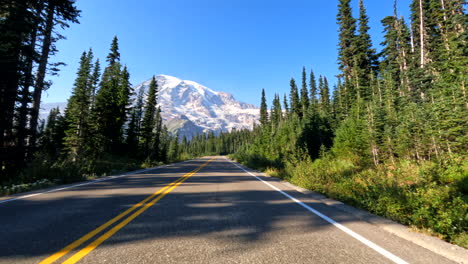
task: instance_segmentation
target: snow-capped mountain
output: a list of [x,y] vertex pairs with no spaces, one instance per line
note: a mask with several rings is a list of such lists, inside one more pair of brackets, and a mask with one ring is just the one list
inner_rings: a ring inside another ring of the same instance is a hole
[[[189,139],[198,134],[211,131],[218,133],[222,131],[230,131],[233,129],[251,129],[254,123],[259,121],[259,108],[253,105],[240,102],[235,99],[231,94],[223,92],[216,91],[192,81],[178,79],[178,78],[166,75],[157,75],[156,79],[158,86],[158,103],[161,107],[164,123],[171,133],[178,133],[180,137],[185,136]],[[57,103],[45,103],[41,105],[40,118],[46,120],[50,110],[54,107],[59,107],[63,114],[66,106],[65,102]],[[138,94],[140,89],[144,89],[146,93],[151,80],[150,79],[134,87],[135,94]]]
[[39,119],[42,120],[47,121],[47,117],[49,116],[50,111],[54,108],[58,107],[61,113],[63,114],[67,104],[66,102],[57,102],[53,103],[42,103],[41,106],[39,113]]
[[[162,112],[162,116],[167,127],[173,133],[177,132],[181,136],[191,137],[202,132],[214,131],[216,133],[223,131],[229,131],[233,129],[251,129],[254,123],[258,121],[259,117],[259,108],[253,105],[240,102],[236,100],[231,94],[223,92],[216,91],[192,81],[178,79],[178,78],[166,75],[157,75],[156,79],[158,86],[158,103],[161,107]],[[148,90],[151,79],[150,79],[134,87],[136,95],[142,89]]]

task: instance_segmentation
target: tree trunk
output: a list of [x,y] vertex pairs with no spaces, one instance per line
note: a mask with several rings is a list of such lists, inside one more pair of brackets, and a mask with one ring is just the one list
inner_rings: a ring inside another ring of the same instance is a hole
[[410,22],[410,40],[411,48],[411,52],[413,55],[415,51],[414,38],[414,34],[413,29],[412,22]]
[[33,97],[31,113],[31,121],[30,126],[31,132],[30,145],[33,152],[36,145],[38,120],[41,100],[41,96],[45,86],[45,80],[44,82],[47,67],[50,50],[50,47],[52,43],[52,32],[54,24],[54,12],[55,6],[52,4],[50,4],[47,9],[47,15],[44,33],[44,39],[42,44],[42,48],[36,79],[36,83],[35,88],[33,92]]
[[[21,97],[20,101],[21,105],[18,110],[17,144],[18,154],[21,155],[21,160],[24,160],[26,154],[26,150],[25,146],[27,145],[28,130],[27,125],[29,111],[30,93],[29,89],[33,84],[33,66],[35,58],[35,51],[37,36],[38,26],[36,26],[32,31],[30,35],[30,41],[28,53],[24,56],[28,59],[26,59],[26,68],[24,73],[25,75],[23,84],[23,88],[21,92]],[[40,24],[41,20],[41,16],[43,8],[43,1],[39,1],[36,7],[35,17],[35,21],[36,25]]]
[[425,57],[424,50],[424,22],[423,13],[422,0],[419,0],[419,6],[420,24],[420,67],[423,68],[424,68],[425,62],[424,55]]
[[20,51],[24,41],[23,34],[28,33],[24,28],[14,28],[18,21],[24,20],[27,15],[27,7],[25,3],[18,2],[17,4],[7,4],[5,17],[2,22],[0,44],[1,44],[0,55],[2,59],[0,61],[0,183],[7,178],[2,178],[7,171],[15,165],[12,159],[15,155],[13,148],[14,144],[14,140],[12,131],[14,114],[15,103],[17,99],[19,84],[19,73],[21,62]]

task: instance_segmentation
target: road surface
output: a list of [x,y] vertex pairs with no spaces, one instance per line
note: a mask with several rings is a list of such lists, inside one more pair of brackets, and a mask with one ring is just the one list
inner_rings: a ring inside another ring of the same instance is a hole
[[18,200],[0,200],[0,263],[263,263],[452,263],[448,259],[391,234],[374,225],[361,221],[354,216],[319,202],[273,178],[261,176],[222,157],[208,157],[141,172],[63,188],[46,192],[37,192],[26,197],[20,195]]

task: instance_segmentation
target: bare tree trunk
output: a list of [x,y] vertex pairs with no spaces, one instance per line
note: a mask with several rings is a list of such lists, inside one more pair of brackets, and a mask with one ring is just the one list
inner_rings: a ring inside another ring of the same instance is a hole
[[378,155],[378,147],[374,144],[373,143],[371,148],[372,148],[373,161],[375,166],[378,166],[379,162]]
[[445,5],[445,1],[443,0],[441,0],[441,5],[443,12],[443,17],[444,21],[447,21],[446,10]]
[[36,78],[36,83],[35,88],[33,92],[33,97],[31,113],[31,121],[30,126],[31,132],[30,145],[33,150],[36,145],[38,120],[41,100],[41,96],[45,86],[45,77],[52,40],[52,32],[54,24],[54,11],[55,7],[52,3],[47,8],[47,15],[44,33],[44,37],[42,45],[42,49]]
[[[450,51],[450,48],[448,38],[447,36],[448,32],[446,27],[444,26],[446,25],[445,23],[443,24],[439,22],[438,25],[441,31],[441,32],[446,50]],[[446,10],[444,0],[441,0],[441,6],[443,14],[443,21],[446,22],[447,20]]]
[[[401,82],[402,86],[406,86],[408,92],[411,92],[411,89],[409,81],[406,73],[408,69],[407,56],[405,49],[405,45],[403,45],[402,29],[402,25],[401,21],[403,21],[401,16],[401,20],[395,19],[395,27],[397,31],[398,37],[399,47],[400,63],[400,70],[403,74],[403,78],[401,78]],[[410,36],[411,38],[411,46],[414,53],[414,51],[413,36],[411,32]]]
[[420,67],[423,68],[424,68],[425,64],[425,55],[424,48],[425,50],[424,41],[424,20],[423,11],[422,0],[419,0],[419,6],[420,24]]
[[411,52],[413,53],[415,52],[414,37],[414,33],[412,27],[412,22],[410,22],[410,36]]

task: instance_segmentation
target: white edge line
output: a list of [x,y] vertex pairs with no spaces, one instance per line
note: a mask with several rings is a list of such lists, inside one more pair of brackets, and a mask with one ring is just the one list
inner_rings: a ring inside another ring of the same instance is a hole
[[395,255],[362,236],[355,232],[332,219],[326,216],[285,192],[280,189],[243,168],[236,163],[226,158],[229,161],[239,168],[267,185],[300,205],[309,211],[313,213],[336,227],[359,241],[382,255],[396,263],[401,264],[407,264],[409,263]]
[[[145,172],[156,169],[167,167],[172,164],[168,164],[164,165],[151,168],[145,169],[129,172],[126,173],[118,176],[109,176],[105,178],[88,181],[87,182],[69,186],[50,190],[48,191],[30,194],[4,200],[0,201],[0,205],[1,204],[27,198],[36,196],[49,193],[60,191],[68,189],[86,185],[93,184],[99,182],[106,181],[119,178],[136,174]],[[188,160],[186,161],[180,163],[183,163],[188,162],[192,160]]]

